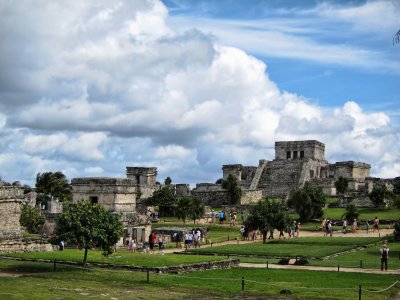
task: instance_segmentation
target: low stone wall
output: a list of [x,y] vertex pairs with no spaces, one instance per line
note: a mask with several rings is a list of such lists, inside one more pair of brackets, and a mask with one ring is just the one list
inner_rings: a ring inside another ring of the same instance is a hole
[[202,191],[192,190],[192,196],[193,196],[199,199],[203,202],[203,204],[207,205],[211,207],[220,207],[220,206],[225,204],[225,205],[230,203],[229,196],[228,192],[226,190],[214,191]]
[[53,246],[45,240],[40,238],[19,238],[21,239],[0,240],[0,253],[4,254],[9,253],[32,252],[40,252],[53,251]]
[[[239,259],[227,259],[225,260],[195,263],[191,264],[184,264],[172,266],[158,267],[144,267],[128,265],[112,264],[88,263],[87,266],[91,266],[104,268],[115,269],[122,269],[143,272],[152,272],[160,274],[174,273],[193,272],[209,270],[222,269],[227,269],[239,266]],[[40,259],[17,258],[11,257],[0,257],[0,258],[9,260],[42,262],[56,264],[73,265],[78,266],[83,264],[73,261],[59,261]]]

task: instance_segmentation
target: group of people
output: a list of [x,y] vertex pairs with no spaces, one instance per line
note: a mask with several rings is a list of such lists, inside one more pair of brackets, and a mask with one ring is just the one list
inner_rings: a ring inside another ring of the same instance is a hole
[[188,232],[185,233],[184,242],[185,246],[185,250],[192,247],[192,246],[195,248],[200,248],[201,244],[202,234],[201,230],[199,228],[195,229],[194,228]]
[[327,219],[323,219],[321,226],[322,231],[324,234],[324,236],[328,236],[328,234],[331,238],[333,234],[333,222],[329,218]]
[[[211,215],[211,224],[216,224],[216,221],[219,221],[219,224],[227,224],[227,213],[223,210],[222,210],[218,212],[213,209],[211,212],[211,214],[207,216],[208,222]],[[230,226],[237,226],[238,224],[237,217],[238,213],[235,211],[231,210],[228,215],[229,217],[229,222]],[[244,221],[245,215],[243,211],[241,212],[241,216],[242,222]]]

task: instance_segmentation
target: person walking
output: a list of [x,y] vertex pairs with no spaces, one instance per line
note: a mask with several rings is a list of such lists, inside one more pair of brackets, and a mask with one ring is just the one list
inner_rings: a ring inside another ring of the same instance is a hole
[[388,261],[389,249],[385,243],[381,249],[380,248],[381,260],[381,271],[383,271],[384,267],[386,272],[388,268]]
[[377,230],[379,234],[379,220],[377,216],[376,216],[373,221],[373,231],[374,233],[376,229]]

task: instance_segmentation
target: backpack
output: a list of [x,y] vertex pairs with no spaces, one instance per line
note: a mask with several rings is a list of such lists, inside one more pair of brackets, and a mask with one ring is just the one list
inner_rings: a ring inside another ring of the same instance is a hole
[[387,249],[383,249],[382,252],[382,258],[387,258],[388,256]]

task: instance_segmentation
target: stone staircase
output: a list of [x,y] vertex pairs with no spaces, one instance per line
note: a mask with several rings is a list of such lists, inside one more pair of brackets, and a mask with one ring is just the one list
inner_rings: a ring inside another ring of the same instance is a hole
[[258,187],[259,182],[264,170],[267,165],[268,161],[266,160],[260,160],[259,165],[254,176],[249,189],[252,190],[256,190]]

